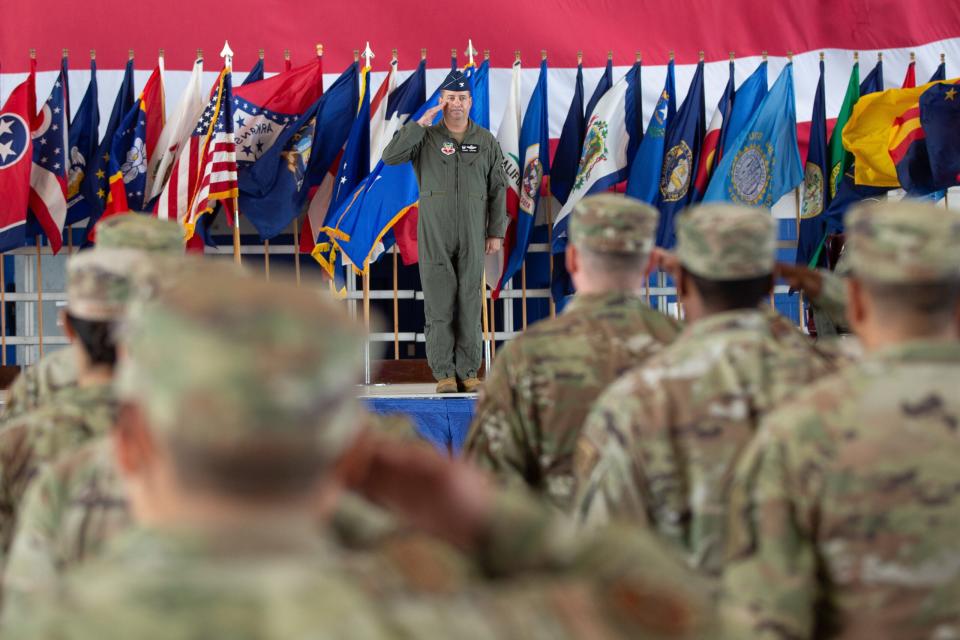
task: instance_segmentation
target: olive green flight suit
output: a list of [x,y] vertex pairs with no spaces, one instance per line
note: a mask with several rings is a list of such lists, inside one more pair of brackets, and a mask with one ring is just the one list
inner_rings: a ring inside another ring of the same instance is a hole
[[476,377],[482,354],[481,309],[481,289],[486,237],[504,237],[507,224],[506,207],[506,181],[499,144],[488,130],[470,121],[462,141],[458,143],[443,123],[424,128],[412,120],[402,128],[384,150],[383,161],[387,164],[413,163],[420,190],[418,230],[418,260],[424,295],[426,352],[429,364],[436,379]]

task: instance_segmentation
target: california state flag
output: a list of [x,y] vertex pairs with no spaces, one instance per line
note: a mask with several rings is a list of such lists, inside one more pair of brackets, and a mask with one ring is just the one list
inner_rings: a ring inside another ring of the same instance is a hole
[[[515,220],[519,207],[521,176],[519,165],[519,136],[521,124],[520,90],[521,86],[521,62],[517,60],[513,63],[508,100],[497,136],[503,156],[503,166],[508,182],[506,197],[507,214],[511,220]],[[502,248],[499,252],[485,257],[485,272],[487,286],[492,288],[497,286],[504,271],[507,254]]]

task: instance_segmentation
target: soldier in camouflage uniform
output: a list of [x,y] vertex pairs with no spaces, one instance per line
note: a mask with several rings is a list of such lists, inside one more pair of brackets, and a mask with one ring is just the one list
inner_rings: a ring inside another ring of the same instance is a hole
[[590,526],[614,518],[628,519],[654,530],[686,553],[690,564],[714,577],[721,571],[728,479],[734,462],[753,435],[761,417],[799,389],[829,372],[833,365],[795,328],[772,320],[770,311],[758,308],[771,289],[775,249],[775,225],[768,210],[712,203],[687,210],[677,219],[678,294],[689,322],[680,337],[671,345],[619,379],[602,394],[589,414],[574,458],[579,492],[574,512],[578,520]]
[[676,321],[645,305],[640,295],[648,268],[659,216],[657,210],[638,201],[611,193],[587,197],[574,207],[566,263],[578,292],[560,317],[540,322],[512,341],[500,352],[481,392],[465,448],[467,457],[507,482],[517,481],[528,485],[558,507],[567,510],[572,499],[574,447],[588,409],[604,388],[628,369],[637,366],[674,339],[679,331]]
[[[172,639],[194,637],[260,639],[324,637],[349,638],[702,638],[712,620],[707,600],[698,582],[646,537],[608,531],[590,543],[574,540],[540,505],[522,496],[498,496],[482,489],[486,484],[451,478],[442,486],[410,460],[427,459],[427,467],[453,465],[421,447],[369,446],[371,437],[357,432],[362,418],[352,387],[363,367],[358,355],[364,338],[337,303],[287,285],[210,267],[191,274],[190,281],[164,289],[132,315],[124,335],[125,358],[117,379],[124,407],[114,433],[118,461],[141,527],[112,542],[105,556],[78,569],[51,600],[38,599],[10,614],[3,631],[13,637]],[[383,481],[394,494],[409,476],[407,496],[418,495],[414,513],[454,505],[461,511],[438,520],[472,524],[474,563],[433,539],[400,537],[375,554],[345,556],[331,548],[326,532],[316,532],[316,513],[328,513],[340,486],[365,487],[368,495],[383,498]],[[524,564],[520,574],[489,587],[476,579],[479,567],[497,568]],[[400,451],[402,474],[387,479],[371,461]],[[453,500],[423,501],[422,480]],[[173,338],[181,348],[165,348]]]
[[[6,421],[11,418],[31,410],[47,402],[51,396],[61,389],[76,386],[77,374],[76,362],[78,357],[73,346],[69,346],[45,355],[35,364],[23,370],[8,390],[1,420]],[[105,249],[130,249],[153,253],[175,255],[184,251],[182,231],[173,223],[160,221],[147,215],[133,214],[108,218],[97,225],[97,247]]]
[[733,637],[792,638],[960,638],[960,480],[958,428],[960,424],[960,333],[956,324],[960,305],[960,215],[927,204],[899,202],[864,205],[850,212],[846,221],[848,257],[851,269],[847,292],[851,324],[868,353],[863,361],[807,389],[769,415],[737,467],[730,500],[729,557],[724,580],[724,611]]

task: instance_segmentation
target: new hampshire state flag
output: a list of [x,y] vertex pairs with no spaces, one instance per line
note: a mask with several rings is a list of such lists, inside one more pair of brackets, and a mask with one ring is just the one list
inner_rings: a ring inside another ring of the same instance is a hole
[[752,118],[747,123],[722,160],[709,184],[704,201],[726,201],[753,206],[770,207],[784,195],[803,181],[804,173],[798,149],[792,63],[788,63]]

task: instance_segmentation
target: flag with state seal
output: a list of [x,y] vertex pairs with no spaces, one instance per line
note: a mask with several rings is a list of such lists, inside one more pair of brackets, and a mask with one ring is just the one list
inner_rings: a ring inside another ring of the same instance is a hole
[[792,62],[788,63],[752,117],[745,125],[722,160],[708,186],[704,201],[730,201],[738,204],[770,208],[784,195],[803,181],[804,173],[798,149]]

